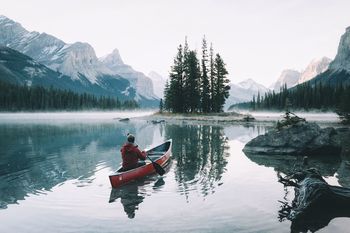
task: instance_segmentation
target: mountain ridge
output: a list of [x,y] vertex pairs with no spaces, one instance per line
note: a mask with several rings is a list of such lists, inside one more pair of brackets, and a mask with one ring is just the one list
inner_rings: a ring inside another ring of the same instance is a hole
[[[159,99],[154,94],[152,88],[144,88],[135,80],[145,78],[136,72],[132,74],[139,75],[133,78],[131,74],[125,77],[110,69],[98,59],[92,46],[88,43],[78,42],[68,44],[57,38],[44,32],[40,33],[34,31],[30,32],[25,29],[21,24],[10,19],[5,16],[0,16],[0,44],[16,50],[30,57],[51,69],[72,78],[72,80],[77,80],[83,83],[89,82],[93,85],[97,85],[106,90],[106,94],[117,87],[109,86],[116,85],[121,78],[126,79],[130,84],[132,88],[136,90],[136,94],[132,98],[149,106],[158,106]],[[117,82],[111,82],[114,77]],[[147,89],[146,93],[143,89]],[[125,91],[126,95],[129,92]],[[127,88],[125,90],[131,90]]]

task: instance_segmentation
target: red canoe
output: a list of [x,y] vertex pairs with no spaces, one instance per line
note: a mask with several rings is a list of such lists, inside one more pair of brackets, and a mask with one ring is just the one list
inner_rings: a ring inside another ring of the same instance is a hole
[[[126,171],[122,171],[122,167],[119,168],[115,174],[109,176],[110,182],[113,188],[116,188],[131,181],[147,176],[156,172],[153,165],[148,158],[145,165],[136,168],[131,170]],[[164,168],[168,163],[171,156],[172,140],[170,139],[162,144],[155,147],[151,149],[146,151],[149,157],[155,162]]]

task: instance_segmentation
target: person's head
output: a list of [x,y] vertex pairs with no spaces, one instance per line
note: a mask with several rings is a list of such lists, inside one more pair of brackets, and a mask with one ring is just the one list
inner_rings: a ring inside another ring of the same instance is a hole
[[129,133],[127,135],[127,141],[130,143],[134,143],[135,142],[135,138],[134,135],[133,135]]

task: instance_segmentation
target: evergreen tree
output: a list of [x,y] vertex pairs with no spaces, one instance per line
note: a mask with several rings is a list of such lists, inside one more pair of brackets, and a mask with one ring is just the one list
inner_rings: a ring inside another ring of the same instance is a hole
[[201,106],[202,112],[203,112],[207,113],[211,111],[210,96],[210,92],[211,88],[208,75],[208,58],[207,43],[204,35],[204,37],[202,43],[202,50],[201,73]]
[[230,86],[228,85],[229,81],[227,77],[228,72],[227,71],[225,67],[225,63],[224,62],[219,54],[216,54],[214,66],[214,70],[215,80],[214,86],[213,107],[213,111],[216,112],[221,112],[223,111],[223,107],[227,98],[229,97],[229,92]]
[[210,65],[210,111],[213,112],[214,110],[214,95],[215,97],[214,89],[216,81],[215,72],[214,59],[214,55],[213,46],[211,42],[210,48],[209,63],[210,61],[209,67]]
[[167,79],[165,84],[164,93],[164,109],[168,111],[172,111],[172,99],[171,92],[168,79]]
[[184,87],[184,76],[183,78],[184,69],[183,58],[184,60],[182,45],[179,45],[178,50],[177,56],[174,60],[174,64],[171,68],[170,77],[170,83],[168,92],[166,98],[167,96],[167,101],[171,110],[174,112],[184,112],[184,95],[183,91]]
[[163,100],[161,97],[159,105],[159,112],[162,113],[163,111],[164,106],[163,105]]
[[198,59],[195,51],[189,51],[185,58],[185,70],[184,91],[185,97],[184,108],[185,112],[198,112],[200,108],[200,68]]

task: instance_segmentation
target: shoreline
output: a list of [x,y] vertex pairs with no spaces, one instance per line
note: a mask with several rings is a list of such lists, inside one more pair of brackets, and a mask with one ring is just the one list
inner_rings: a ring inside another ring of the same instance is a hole
[[[224,124],[254,124],[258,123],[269,124],[274,124],[283,119],[283,113],[258,112],[254,113],[244,114],[232,112],[228,112],[213,114],[184,114],[164,113],[160,113],[158,112],[147,116],[137,117],[137,118],[149,121],[153,123],[160,123],[164,121],[172,123],[201,123]],[[338,116],[334,113],[295,113],[299,116],[306,119],[306,121],[311,122],[315,122],[319,124],[336,125],[334,126],[345,127],[340,122]],[[247,116],[251,116],[255,119],[247,120],[246,118]]]

